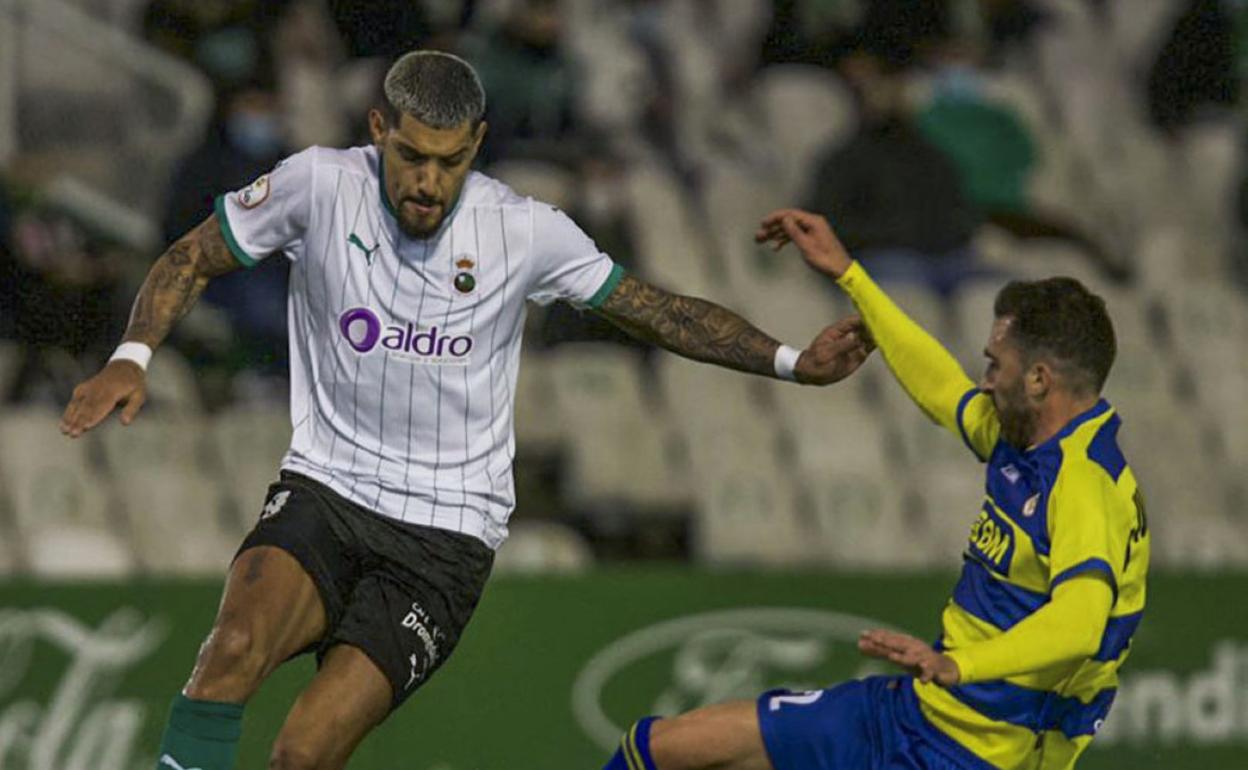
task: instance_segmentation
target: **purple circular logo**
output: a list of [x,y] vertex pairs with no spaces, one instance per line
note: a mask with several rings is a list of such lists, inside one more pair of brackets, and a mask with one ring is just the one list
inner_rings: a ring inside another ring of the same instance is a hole
[[360,353],[365,353],[372,350],[376,345],[381,335],[382,327],[380,320],[372,311],[366,308],[354,308],[344,312],[340,317],[340,331],[344,337],[354,350]]

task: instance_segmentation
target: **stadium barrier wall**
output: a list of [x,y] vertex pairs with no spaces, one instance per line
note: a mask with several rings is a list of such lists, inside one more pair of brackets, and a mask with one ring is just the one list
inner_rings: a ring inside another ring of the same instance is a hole
[[[934,639],[941,610],[955,580],[951,573],[911,576],[709,572],[674,567],[602,570],[574,577],[500,577],[492,582],[457,652],[430,683],[362,745],[351,767],[414,770],[590,769],[600,767],[625,727],[638,716],[682,710],[710,701],[750,696],[772,686],[813,687],[885,669],[858,656],[854,641],[865,626],[888,625]],[[7,770],[150,770],[169,699],[184,681],[219,599],[220,580],[102,583],[0,582],[0,768]],[[1242,610],[1248,575],[1159,575],[1151,579],[1148,612],[1132,650],[1115,708],[1080,769],[1235,770],[1248,754],[1248,621]],[[259,767],[291,701],[313,671],[306,656],[280,669],[248,707],[239,767]]]

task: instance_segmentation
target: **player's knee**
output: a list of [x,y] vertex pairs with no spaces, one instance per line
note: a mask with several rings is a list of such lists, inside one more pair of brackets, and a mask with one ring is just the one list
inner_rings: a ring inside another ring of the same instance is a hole
[[206,700],[234,701],[249,696],[268,671],[268,651],[248,624],[229,623],[216,626],[202,646],[192,679],[186,690],[188,696]]
[[270,756],[268,766],[269,770],[316,770],[322,766],[322,758],[316,750],[302,743],[279,737]]

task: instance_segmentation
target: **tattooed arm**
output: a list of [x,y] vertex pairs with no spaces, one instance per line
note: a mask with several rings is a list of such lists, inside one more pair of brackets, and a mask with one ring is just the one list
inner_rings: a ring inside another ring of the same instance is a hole
[[[688,358],[746,372],[775,377],[774,358],[780,343],[735,313],[707,300],[674,294],[626,275],[596,312],[629,334]],[[872,348],[862,331],[860,320],[853,316],[826,328],[800,356],[795,371],[798,381],[811,384],[828,384],[849,375],[864,361]]]
[[[187,313],[211,279],[232,271],[241,266],[228,249],[215,216],[211,216],[172,245],[152,266],[136,298],[123,341],[144,343],[154,350],[165,339],[175,323]],[[145,373],[137,364],[123,359],[109,363],[96,375],[77,386],[61,420],[61,432],[76,438],[98,424],[118,406],[124,406],[120,421],[128,425],[140,409],[145,398]]]

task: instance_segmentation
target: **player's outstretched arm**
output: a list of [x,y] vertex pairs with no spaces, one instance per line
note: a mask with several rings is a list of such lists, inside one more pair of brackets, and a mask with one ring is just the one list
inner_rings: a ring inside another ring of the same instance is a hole
[[[596,311],[628,334],[688,358],[746,372],[776,377],[776,353],[781,344],[734,312],[707,300],[675,294],[626,275]],[[794,368],[795,379],[801,383],[825,385],[843,379],[857,369],[869,355],[873,346],[863,329],[861,320],[857,316],[844,319],[824,329],[799,357]]]
[[834,280],[850,297],[861,314],[868,330],[898,381],[922,410],[956,435],[960,435],[982,459],[987,456],[999,432],[999,423],[989,398],[975,398],[975,385],[951,354],[936,340],[901,310],[850,256],[824,217],[797,209],[782,209],[769,214],[761,223],[754,239],[760,243],[771,243],[777,250],[792,241],[810,267]]
[[948,686],[994,680],[1042,670],[1058,664],[1092,657],[1100,647],[1114,598],[1110,584],[1094,572],[1064,582],[1055,589],[1050,602],[999,636],[946,653],[937,652],[929,643],[903,633],[884,630],[864,631],[859,641],[859,650],[866,655],[887,660],[908,670],[922,681]]
[[[211,279],[237,269],[241,266],[231,253],[213,215],[176,242],[155,261],[137,295],[123,339],[127,342],[141,343],[154,350],[166,337],[175,323],[187,313]],[[123,407],[120,420],[127,425],[135,418],[145,399],[145,372],[138,364],[127,360],[112,360],[98,373],[77,386],[61,420],[60,428],[63,433],[75,438],[97,425],[119,406]]]

